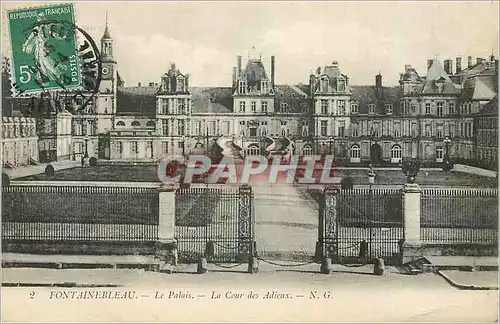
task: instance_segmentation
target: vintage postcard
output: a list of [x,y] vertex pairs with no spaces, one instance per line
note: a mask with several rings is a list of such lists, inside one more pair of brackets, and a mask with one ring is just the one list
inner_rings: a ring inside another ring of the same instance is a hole
[[7,323],[66,322],[498,322],[498,111],[499,1],[438,2],[278,1],[113,1],[36,2],[2,1],[1,237],[2,241],[2,321]]

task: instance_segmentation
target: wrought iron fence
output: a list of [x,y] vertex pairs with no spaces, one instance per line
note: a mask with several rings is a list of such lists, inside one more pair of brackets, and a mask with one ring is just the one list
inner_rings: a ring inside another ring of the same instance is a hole
[[392,188],[376,189],[362,188],[364,189],[341,190],[335,192],[325,191],[325,200],[321,205],[322,213],[325,217],[324,236],[327,244],[326,248],[333,257],[344,261],[353,260],[368,262],[379,257],[389,259],[399,253],[399,244],[404,237],[403,222],[403,196],[401,190]]
[[[175,236],[178,242],[179,260],[183,262],[197,262],[202,255],[212,262],[239,262],[242,255],[242,230],[239,226],[243,224],[241,209],[242,204],[246,206],[252,204],[252,198],[247,199],[241,193],[241,188],[185,188],[176,190],[175,229]],[[247,234],[252,238],[253,231]],[[250,225],[252,220],[248,219]]]
[[498,237],[498,190],[495,188],[426,188],[422,190],[421,201],[421,240],[427,243],[431,242],[442,243],[497,243]]
[[69,186],[62,184],[58,186],[46,186],[30,185],[2,187],[2,239],[31,240],[93,240],[116,241],[153,241],[158,239],[158,233],[159,211],[158,190],[153,188],[103,187]]

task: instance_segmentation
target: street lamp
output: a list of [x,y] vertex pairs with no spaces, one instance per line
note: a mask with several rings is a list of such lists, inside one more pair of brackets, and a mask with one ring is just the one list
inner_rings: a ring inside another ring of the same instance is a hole
[[82,161],[82,166],[88,166],[89,164],[88,144],[89,139],[87,134],[86,133],[84,138],[85,144],[85,150],[84,155]]

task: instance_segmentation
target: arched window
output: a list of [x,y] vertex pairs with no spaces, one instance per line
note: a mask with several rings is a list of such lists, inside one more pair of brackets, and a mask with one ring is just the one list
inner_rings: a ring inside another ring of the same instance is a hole
[[179,76],[177,80],[177,91],[182,92],[186,91],[185,90],[184,78]]
[[140,123],[137,121],[133,121],[131,124],[131,126],[138,127],[136,126],[140,126]]
[[247,150],[247,155],[252,156],[260,155],[260,150],[258,146],[254,145],[250,145]]
[[125,123],[122,121],[118,121],[116,124],[116,126],[125,126]]
[[360,155],[360,149],[359,145],[355,144],[356,145],[352,145],[349,151],[350,155],[350,162],[354,163],[358,163],[361,162]]
[[157,124],[153,121],[148,121],[146,124],[147,127],[153,127],[153,129],[156,125]]
[[391,163],[398,163],[401,161],[402,157],[402,150],[400,146],[398,145],[394,145],[391,149]]
[[311,156],[313,153],[312,147],[308,144],[304,146],[303,151],[303,155],[306,156]]

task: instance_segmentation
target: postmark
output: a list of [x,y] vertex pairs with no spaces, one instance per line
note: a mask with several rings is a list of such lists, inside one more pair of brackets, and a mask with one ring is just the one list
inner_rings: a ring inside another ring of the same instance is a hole
[[81,89],[83,81],[81,74],[81,64],[78,51],[78,42],[75,28],[71,28],[75,22],[74,8],[72,4],[56,4],[48,6],[10,10],[7,14],[11,44],[11,65],[12,91],[14,97],[24,94],[30,94],[53,90],[64,90]]

